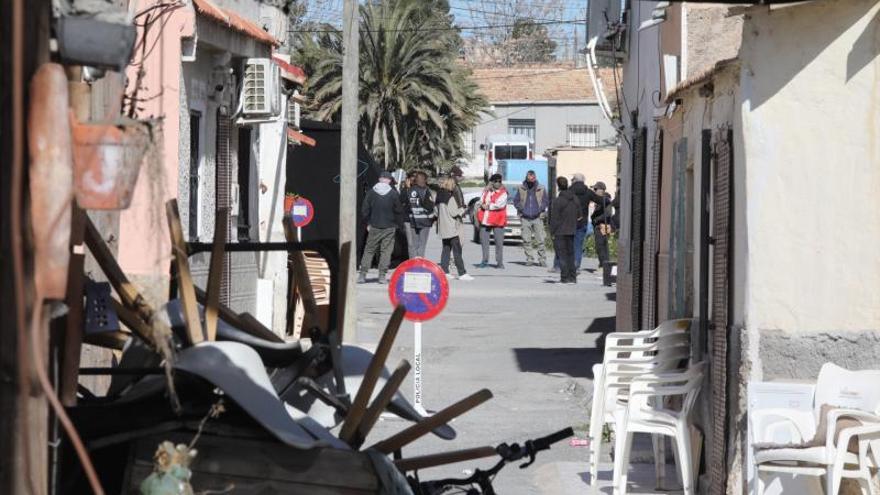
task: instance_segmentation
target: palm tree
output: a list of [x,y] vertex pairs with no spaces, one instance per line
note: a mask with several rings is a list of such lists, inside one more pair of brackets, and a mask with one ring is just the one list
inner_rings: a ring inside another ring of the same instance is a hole
[[[460,37],[451,27],[447,4],[441,0],[426,2],[422,0],[390,0],[379,3],[368,3],[361,7],[360,36],[360,123],[359,127],[363,142],[367,144],[373,157],[387,169],[399,168],[435,167],[448,164],[463,155],[461,134],[476,125],[488,104],[469,77],[469,72],[455,60]],[[299,62],[312,72],[306,89],[313,101],[308,110],[319,120],[338,121],[341,109],[342,62],[341,45],[338,32],[324,32],[316,36],[302,36],[298,49]]]

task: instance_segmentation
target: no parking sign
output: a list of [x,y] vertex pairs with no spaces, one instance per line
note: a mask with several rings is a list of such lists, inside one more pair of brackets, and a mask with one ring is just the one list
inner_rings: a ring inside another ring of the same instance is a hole
[[389,296],[392,306],[403,305],[406,310],[405,318],[414,322],[414,361],[413,365],[414,405],[421,415],[428,415],[423,406],[422,381],[422,372],[425,365],[422,355],[422,322],[434,318],[445,308],[449,294],[449,284],[445,274],[438,265],[424,258],[415,258],[400,264],[391,277],[388,290]]
[[415,258],[400,264],[392,275],[389,285],[389,296],[392,306],[403,305],[406,309],[405,318],[411,321],[418,322],[428,321],[436,316],[444,309],[448,299],[449,291],[448,281],[442,269],[436,264],[424,258]]
[[290,211],[291,218],[294,225],[299,228],[307,226],[311,222],[314,217],[314,208],[312,203],[307,199],[298,195],[294,201]]

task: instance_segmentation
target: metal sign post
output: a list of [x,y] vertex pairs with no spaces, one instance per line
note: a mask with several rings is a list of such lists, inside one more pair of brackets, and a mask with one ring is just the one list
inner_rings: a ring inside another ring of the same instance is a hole
[[449,285],[445,275],[438,265],[422,257],[403,262],[393,273],[389,286],[389,297],[393,306],[401,304],[406,308],[405,318],[414,322],[414,356],[413,365],[414,371],[413,380],[414,406],[418,412],[424,416],[428,414],[424,407],[423,374],[425,363],[422,353],[422,322],[434,318],[444,309],[448,298]]

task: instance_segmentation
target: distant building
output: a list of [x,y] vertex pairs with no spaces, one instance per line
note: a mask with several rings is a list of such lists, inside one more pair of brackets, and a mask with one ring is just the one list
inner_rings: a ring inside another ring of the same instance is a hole
[[[489,135],[508,134],[528,135],[534,141],[534,157],[541,158],[548,149],[562,146],[585,147],[616,147],[616,133],[608,121],[604,119],[586,69],[576,67],[572,64],[556,64],[527,67],[477,68],[473,70],[472,80],[476,82],[492,106],[492,114],[486,114],[481,123],[465,136],[465,149],[469,156],[462,165],[467,176],[482,177],[487,154],[481,148]],[[613,81],[610,70],[604,80]]]

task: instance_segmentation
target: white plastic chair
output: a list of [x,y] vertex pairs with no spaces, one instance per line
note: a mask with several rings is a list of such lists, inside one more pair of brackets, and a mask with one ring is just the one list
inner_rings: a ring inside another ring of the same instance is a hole
[[[696,471],[694,453],[698,448],[694,441],[693,430],[689,416],[698,395],[705,373],[705,363],[699,363],[690,367],[687,371],[646,375],[634,378],[629,388],[629,401],[626,408],[616,412],[617,420],[614,467],[614,495],[625,495],[627,486],[627,473],[632,442],[634,433],[645,433],[672,437],[674,441],[674,450],[681,477],[684,495],[693,495]],[[662,407],[662,399],[671,396],[682,396],[682,405],[678,411]]]
[[[760,474],[771,472],[818,476],[826,476],[826,495],[837,495],[843,478],[853,478],[859,481],[864,493],[878,494],[871,480],[871,472],[880,466],[880,376],[880,370],[851,371],[827,362],[821,369],[817,381],[812,415],[779,409],[750,412],[749,420],[754,442],[772,436],[773,432],[788,428],[792,443],[804,443],[813,438],[820,421],[822,405],[836,407],[828,412],[825,445],[802,448],[798,447],[784,447],[768,449],[759,449],[754,453],[756,491],[758,495],[764,492],[764,484]],[[858,419],[863,425],[843,429],[835,436],[838,420],[845,417]],[[853,437],[858,439],[859,453],[848,452],[848,444]]]
[[692,319],[668,320],[653,330],[637,332],[619,332],[611,333],[606,336],[603,363],[593,365],[593,397],[590,422],[590,471],[592,487],[595,494],[598,489],[598,467],[601,454],[602,431],[605,424],[614,423],[616,410],[625,407],[630,384],[634,377],[679,368],[682,362],[686,363],[690,355],[689,329]]

